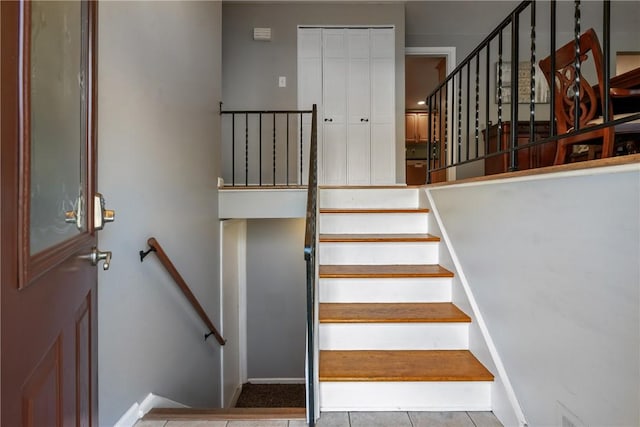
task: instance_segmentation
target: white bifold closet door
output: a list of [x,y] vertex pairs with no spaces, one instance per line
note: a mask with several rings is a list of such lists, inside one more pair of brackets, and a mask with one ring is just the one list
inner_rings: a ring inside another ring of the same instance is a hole
[[318,104],[319,114],[320,183],[327,185],[346,185],[395,184],[395,45],[393,28],[301,28],[298,33],[299,95],[299,107],[304,108],[314,103]]

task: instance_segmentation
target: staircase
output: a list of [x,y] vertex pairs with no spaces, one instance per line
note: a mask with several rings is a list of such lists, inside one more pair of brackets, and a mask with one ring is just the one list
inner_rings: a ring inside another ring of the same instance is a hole
[[493,376],[469,351],[469,326],[472,319],[452,303],[453,273],[439,265],[440,238],[428,234],[428,210],[420,207],[420,189],[400,187],[342,188],[320,188],[319,249],[319,345],[320,411],[362,411],[419,410],[426,411],[491,410],[491,391]]

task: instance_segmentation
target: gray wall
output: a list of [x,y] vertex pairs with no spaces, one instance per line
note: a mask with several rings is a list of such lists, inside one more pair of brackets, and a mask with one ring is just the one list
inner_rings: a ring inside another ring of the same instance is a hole
[[[397,182],[404,182],[404,34],[404,3],[390,4],[345,4],[310,2],[305,3],[251,4],[226,2],[223,6],[223,90],[224,109],[297,109],[297,25],[396,25],[396,148]],[[272,42],[257,42],[252,39],[253,27],[272,27]],[[278,88],[278,76],[287,77],[287,88]]]
[[640,371],[640,226],[640,170],[636,164],[633,171],[599,174],[546,176],[542,179],[485,183],[468,186],[451,186],[431,189],[431,194],[510,379],[529,425],[534,426],[562,425],[558,417],[561,404],[578,417],[577,425],[639,426]]
[[102,2],[99,11],[99,75],[98,88],[99,190],[104,193],[109,209],[116,209],[116,221],[99,233],[100,249],[114,251],[110,271],[99,273],[99,384],[100,426],[111,426],[133,404],[151,392],[189,405],[210,407],[219,405],[219,381],[220,349],[214,338],[203,343],[204,326],[153,254],[140,264],[138,251],[146,247],[147,237],[156,236],[215,323],[219,322],[219,232],[216,181],[218,175],[219,129],[218,101],[220,97],[221,61],[221,6],[219,2]]
[[263,219],[247,221],[247,368],[247,378],[295,378],[300,379],[304,377],[306,305],[306,266],[303,254],[305,225],[305,219]]

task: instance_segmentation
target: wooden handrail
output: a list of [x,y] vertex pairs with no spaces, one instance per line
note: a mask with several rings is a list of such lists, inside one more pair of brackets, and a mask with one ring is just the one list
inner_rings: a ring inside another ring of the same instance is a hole
[[151,250],[155,252],[162,264],[174,280],[184,295],[190,303],[201,319],[210,330],[210,334],[205,334],[205,340],[209,335],[213,334],[220,345],[225,345],[226,341],[220,334],[192,292],[189,287],[159,243],[154,237],[148,239],[147,244],[150,246]]

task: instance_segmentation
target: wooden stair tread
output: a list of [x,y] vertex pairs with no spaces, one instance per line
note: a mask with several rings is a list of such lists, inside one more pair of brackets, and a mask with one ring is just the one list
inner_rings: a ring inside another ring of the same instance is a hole
[[165,420],[170,421],[193,420],[278,420],[294,420],[305,419],[306,415],[306,408],[234,408],[212,409],[182,408],[153,408],[141,419],[146,420]]
[[319,308],[319,315],[320,323],[442,323],[446,322],[465,323],[471,322],[471,318],[452,303],[320,303]]
[[383,350],[367,351],[326,351],[320,351],[319,373],[320,381],[347,381],[351,382],[370,381],[491,381],[495,378],[468,350],[416,350],[394,351]]
[[345,209],[339,208],[322,208],[319,210],[321,214],[360,214],[367,213],[365,214],[392,213],[428,213],[430,209],[424,208],[408,208],[404,209],[388,208],[349,208]]
[[319,238],[320,242],[439,242],[441,238],[428,234],[320,234]]
[[321,278],[414,278],[437,277],[454,277],[453,273],[439,265],[432,265],[319,265],[319,274]]

